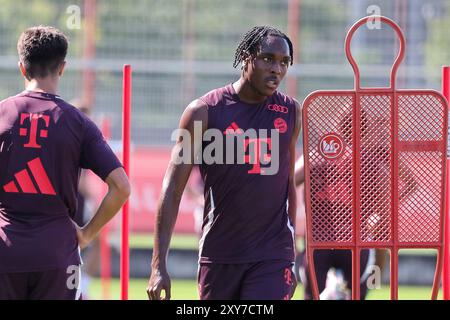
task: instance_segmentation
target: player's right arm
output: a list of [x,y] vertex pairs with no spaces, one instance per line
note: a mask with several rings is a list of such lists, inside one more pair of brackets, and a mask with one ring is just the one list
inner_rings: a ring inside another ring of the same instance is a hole
[[295,171],[294,176],[295,186],[297,187],[304,183],[305,179],[304,170],[304,158],[303,153],[297,160],[295,163]]
[[[171,238],[174,226],[177,218],[180,201],[194,163],[194,159],[196,154],[201,151],[203,133],[206,129],[208,119],[207,106],[202,100],[194,100],[186,109],[181,117],[179,127],[180,131],[175,145],[172,150],[170,161],[164,177],[162,188],[158,204],[155,231],[153,253],[151,268],[152,268],[147,290],[148,297],[152,300],[160,300],[162,291],[165,290],[165,300],[170,299],[171,293],[171,287],[170,278],[167,271],[167,257]],[[202,127],[201,134],[198,136],[194,135],[194,128],[195,122]],[[181,155],[186,159],[186,152],[190,152],[188,164],[180,159]],[[190,136],[190,141],[183,141],[186,137],[187,132]]]

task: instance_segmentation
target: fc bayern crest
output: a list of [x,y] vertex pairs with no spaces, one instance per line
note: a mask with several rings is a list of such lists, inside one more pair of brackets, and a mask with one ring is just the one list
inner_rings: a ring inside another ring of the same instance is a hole
[[283,118],[278,118],[274,120],[274,125],[275,129],[279,131],[281,133],[285,133],[287,131],[288,127],[288,126],[286,122]]
[[334,133],[327,133],[320,139],[319,144],[319,151],[322,156],[327,159],[332,160],[340,158],[343,154],[344,148],[344,143],[340,136]]

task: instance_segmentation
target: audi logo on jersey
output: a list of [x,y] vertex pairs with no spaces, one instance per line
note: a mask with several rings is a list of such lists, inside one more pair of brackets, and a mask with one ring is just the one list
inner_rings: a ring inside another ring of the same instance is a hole
[[271,111],[278,112],[286,114],[289,112],[288,108],[286,106],[282,106],[275,104],[271,104],[266,108]]

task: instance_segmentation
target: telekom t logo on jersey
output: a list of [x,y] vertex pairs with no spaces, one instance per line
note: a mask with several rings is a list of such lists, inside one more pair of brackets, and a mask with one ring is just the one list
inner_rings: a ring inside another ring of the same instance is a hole
[[[37,157],[27,162],[27,167],[14,174],[14,178],[4,185],[3,186],[3,190],[7,193],[38,194],[52,196],[56,195],[55,189],[52,184],[51,180],[44,167],[44,164],[39,157]],[[37,141],[37,137],[44,138],[48,137],[48,129],[50,122],[50,116],[41,114],[27,113],[20,113],[20,124],[19,135],[26,138],[27,141],[24,145],[25,148],[41,148]]]
[[[41,114],[25,113],[21,113],[20,118],[20,126],[21,126],[19,134],[22,136],[29,137],[28,142],[23,147],[30,148],[42,148],[37,142],[37,136],[44,138],[48,138],[48,130],[42,128],[42,126],[48,129],[50,122],[50,117],[46,115]],[[39,128],[41,125],[41,129]]]
[[[260,174],[264,172],[264,169],[261,169],[261,162],[265,163],[269,163],[271,160],[271,154],[269,153],[272,147],[271,138],[249,138],[244,140],[244,150],[250,152],[244,156],[244,162],[247,164],[253,164],[253,168],[247,172],[250,174]],[[254,160],[252,162],[252,156]]]
[[216,128],[209,128],[203,132],[202,121],[194,121],[193,137],[188,129],[180,129],[174,130],[171,137],[172,141],[177,141],[177,148],[179,152],[176,157],[171,161],[176,164],[202,164],[206,165],[229,164],[246,165],[247,174],[274,175],[278,173],[280,166],[280,134],[284,134],[286,126],[284,125],[279,128],[274,124],[275,129],[241,129],[236,122],[232,122],[225,130],[220,130]]

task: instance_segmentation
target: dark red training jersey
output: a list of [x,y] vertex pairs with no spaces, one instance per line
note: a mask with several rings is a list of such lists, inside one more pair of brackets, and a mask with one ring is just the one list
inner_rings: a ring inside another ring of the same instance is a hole
[[122,165],[107,144],[97,126],[81,112],[64,101],[58,96],[46,93],[25,91],[0,102],[0,272],[28,272],[55,269],[80,264],[79,252],[75,229],[71,219],[77,210],[76,200],[80,168],[92,169],[101,179],[106,179],[110,172]]
[[[200,168],[205,184],[205,203],[203,227],[200,243],[200,263],[244,263],[275,259],[280,259],[294,261],[293,228],[288,215],[288,183],[290,168],[290,146],[295,127],[296,107],[293,99],[279,92],[275,93],[260,104],[249,104],[240,100],[231,84],[225,87],[214,90],[200,98],[208,107],[208,128],[221,133],[224,143],[223,156],[219,150],[214,156],[223,157],[223,163],[207,163],[204,158]],[[231,149],[225,147],[227,135],[235,140],[233,156],[229,155]],[[213,142],[203,142],[203,156],[207,155],[211,149]],[[276,167],[274,163],[277,156],[280,160],[277,171],[267,174]],[[251,128],[258,133],[256,137],[249,134]],[[279,134],[278,142],[273,134],[273,130]],[[234,158],[234,163],[227,162],[227,158]],[[239,154],[238,149],[243,150],[244,154]]]

